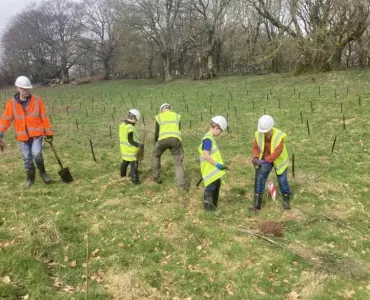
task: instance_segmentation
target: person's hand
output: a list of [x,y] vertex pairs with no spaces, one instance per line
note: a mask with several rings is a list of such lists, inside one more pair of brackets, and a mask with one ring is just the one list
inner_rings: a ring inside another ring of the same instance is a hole
[[228,167],[222,164],[218,163],[216,163],[216,168],[220,170],[227,170],[228,168]]
[[144,144],[140,143],[139,144],[139,148],[144,148]]
[[262,160],[258,160],[257,163],[258,166],[260,166],[264,164],[269,163],[267,162],[263,159]]
[[53,140],[53,136],[46,136],[45,139],[46,142],[51,143]]
[[253,165],[257,165],[258,159],[257,157],[254,157],[251,162],[252,162]]

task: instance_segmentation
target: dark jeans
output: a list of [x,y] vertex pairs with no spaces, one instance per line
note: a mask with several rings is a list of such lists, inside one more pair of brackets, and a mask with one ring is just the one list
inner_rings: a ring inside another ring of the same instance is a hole
[[139,182],[138,169],[138,162],[136,161],[129,161],[123,160],[121,164],[121,170],[120,168],[121,173],[121,177],[126,177],[128,165],[130,165],[130,174],[132,182]]
[[161,140],[156,143],[153,150],[152,161],[152,170],[154,179],[160,179],[160,170],[161,166],[160,159],[162,154],[168,149],[170,150],[174,158],[175,171],[176,177],[176,181],[177,187],[182,188],[186,188],[185,180],[183,163],[184,153],[181,141],[173,137]]
[[33,163],[34,160],[36,164],[43,164],[44,162],[42,152],[42,146],[43,136],[41,136],[37,137],[29,138],[29,140],[24,142],[20,141],[19,144],[22,155],[24,162],[25,168],[29,170],[34,169],[35,167]]
[[[261,194],[264,192],[267,179],[272,169],[273,165],[269,163],[261,165],[257,172],[257,182],[256,193]],[[283,194],[290,194],[290,190],[289,185],[287,179],[287,169],[285,169],[285,170],[281,175],[277,175],[278,184],[281,192]]]

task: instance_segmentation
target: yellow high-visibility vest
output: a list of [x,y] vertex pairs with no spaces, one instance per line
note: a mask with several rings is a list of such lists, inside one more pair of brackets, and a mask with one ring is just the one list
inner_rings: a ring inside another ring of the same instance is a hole
[[223,170],[218,169],[204,158],[204,153],[202,148],[203,144],[204,139],[210,139],[212,142],[212,147],[210,153],[211,158],[218,163],[223,164],[223,160],[220,151],[214,138],[212,134],[208,133],[203,137],[203,138],[198,150],[200,158],[200,166],[204,185],[207,186],[218,179],[225,175],[227,173]]
[[[285,144],[282,152],[278,158],[273,162],[277,174],[280,175],[283,173],[288,166],[289,163],[289,159],[287,150]],[[287,137],[287,134],[280,130],[276,128],[273,128],[273,134],[271,138],[271,153],[273,153],[278,145]],[[255,134],[255,138],[259,147],[260,152],[259,155],[259,159],[262,159],[264,151],[265,139],[265,134],[258,131],[256,131]]]
[[171,111],[166,111],[155,116],[155,118],[159,125],[159,135],[158,139],[159,141],[170,137],[174,137],[179,139],[181,142],[181,133],[179,127],[181,116],[180,114],[175,113]]
[[138,151],[139,148],[130,144],[128,141],[128,134],[132,132],[133,132],[133,138],[135,142],[138,142],[138,137],[135,129],[133,125],[132,124],[128,124],[122,123],[119,127],[120,144],[120,148],[122,157],[123,160],[130,161],[135,161],[137,160],[136,155]]

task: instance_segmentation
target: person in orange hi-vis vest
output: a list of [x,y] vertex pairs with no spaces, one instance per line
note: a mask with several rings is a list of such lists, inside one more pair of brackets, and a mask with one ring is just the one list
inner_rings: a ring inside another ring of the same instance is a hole
[[2,140],[4,133],[10,126],[13,121],[17,138],[24,161],[27,179],[24,189],[28,189],[33,185],[35,180],[35,167],[33,162],[34,160],[44,182],[47,184],[53,182],[46,172],[42,152],[42,143],[44,135],[46,140],[51,142],[53,139],[53,133],[50,121],[47,115],[42,98],[30,94],[32,87],[31,81],[26,76],[21,76],[16,79],[15,84],[17,91],[13,98],[9,100],[1,117],[0,122],[0,150],[4,150],[5,143]]

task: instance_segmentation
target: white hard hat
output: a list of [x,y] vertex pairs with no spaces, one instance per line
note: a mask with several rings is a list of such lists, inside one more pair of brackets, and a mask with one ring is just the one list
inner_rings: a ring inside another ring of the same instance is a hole
[[222,116],[216,116],[211,119],[213,123],[215,123],[219,125],[223,132],[227,127],[229,125],[227,124],[227,120]]
[[263,115],[258,121],[258,126],[257,128],[259,132],[264,133],[268,132],[274,125],[274,121],[272,117],[268,115]]
[[135,116],[138,121],[141,119],[141,113],[136,109],[130,109],[129,112],[130,113]]
[[31,89],[32,87],[31,81],[26,77],[24,76],[20,76],[16,79],[15,84],[15,86],[20,88],[27,89]]
[[171,105],[167,103],[165,103],[160,106],[160,110],[161,112],[163,108],[166,108],[171,109]]

